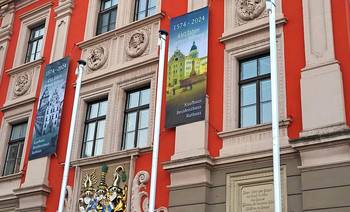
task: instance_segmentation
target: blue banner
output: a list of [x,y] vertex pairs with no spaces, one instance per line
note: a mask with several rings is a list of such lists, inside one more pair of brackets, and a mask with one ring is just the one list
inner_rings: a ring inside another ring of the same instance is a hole
[[46,65],[45,69],[44,78],[42,83],[36,117],[35,121],[34,130],[30,154],[29,157],[30,160],[42,157],[48,156],[56,152],[57,141],[60,123],[61,119],[62,109],[66,85],[67,74],[69,65],[69,57],[66,57],[50,64]]
[[170,37],[168,53],[167,78],[166,91],[166,127],[169,128],[198,121],[204,120],[205,116],[206,89],[207,71],[208,41],[208,8],[206,7],[172,19],[170,25]]

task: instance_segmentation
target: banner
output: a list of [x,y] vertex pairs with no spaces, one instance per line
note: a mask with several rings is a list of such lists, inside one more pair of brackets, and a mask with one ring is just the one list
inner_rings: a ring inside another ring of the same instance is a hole
[[51,155],[56,152],[57,140],[61,118],[62,109],[65,91],[67,74],[68,70],[69,62],[69,57],[67,57],[47,65],[46,65],[45,69],[44,78],[42,84],[34,127],[34,131],[29,159],[31,160],[34,159]]
[[178,17],[171,19],[170,26],[170,37],[168,53],[167,79],[166,90],[166,127],[169,128],[202,120],[204,120],[205,116],[206,89],[207,69],[208,37],[208,8],[206,7]]

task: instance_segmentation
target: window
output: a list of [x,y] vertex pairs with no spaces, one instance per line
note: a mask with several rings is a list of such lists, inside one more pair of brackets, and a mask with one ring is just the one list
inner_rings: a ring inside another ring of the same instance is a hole
[[102,0],[98,17],[97,31],[96,34],[98,35],[109,31],[115,29],[117,12],[118,2],[118,0]]
[[20,165],[22,157],[23,148],[25,137],[27,127],[27,123],[20,123],[22,124],[17,124],[12,126],[12,128],[8,145],[5,163],[4,162],[3,176],[9,175],[12,174],[19,172]]
[[127,95],[126,107],[125,112],[124,121],[123,144],[122,149],[128,149],[138,147],[143,147],[147,146],[148,129],[149,111],[150,91],[149,87],[137,90],[128,92]]
[[40,54],[42,49],[43,41],[44,28],[45,24],[42,24],[38,26],[31,29],[28,43],[27,51],[25,61],[26,63],[29,62],[36,60],[40,58]]
[[107,106],[107,100],[102,100],[97,102],[91,103],[88,106],[86,118],[85,123],[84,135],[82,148],[82,152],[81,157],[87,157],[94,156],[102,154],[103,143],[104,139],[104,132],[106,116]]
[[270,123],[271,121],[271,106],[270,71],[270,57],[267,55],[266,55],[246,60],[240,62],[240,80],[239,84],[240,96],[240,127],[247,127],[252,126],[257,124]]
[[157,1],[155,0],[136,0],[135,2],[135,6],[134,21],[140,20],[144,19],[144,18],[155,14],[156,12],[156,7]]

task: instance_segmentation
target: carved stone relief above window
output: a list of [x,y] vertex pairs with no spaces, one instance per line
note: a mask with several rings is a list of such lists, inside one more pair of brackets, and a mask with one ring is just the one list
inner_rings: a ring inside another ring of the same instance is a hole
[[106,63],[108,56],[108,52],[105,47],[101,46],[97,46],[89,50],[89,55],[87,58],[87,64],[90,70],[94,71],[101,68]]
[[26,94],[29,89],[31,85],[32,76],[31,75],[29,72],[19,73],[15,78],[14,93],[15,96],[21,96],[25,94]]
[[237,25],[241,25],[249,21],[259,18],[267,16],[267,13],[263,11],[265,11],[266,5],[265,0],[237,0],[236,3],[236,23]]
[[140,56],[144,53],[148,46],[149,40],[149,33],[147,29],[140,29],[129,34],[129,36],[127,36],[127,40],[126,51],[127,55],[133,58]]
[[[149,203],[149,199],[148,194],[145,190],[146,185],[149,181],[150,180],[150,176],[148,172],[143,170],[138,172],[135,176],[133,180],[132,188],[131,201],[131,212],[137,212],[148,211]],[[167,208],[163,207],[158,208],[154,211],[159,212],[168,212]]]

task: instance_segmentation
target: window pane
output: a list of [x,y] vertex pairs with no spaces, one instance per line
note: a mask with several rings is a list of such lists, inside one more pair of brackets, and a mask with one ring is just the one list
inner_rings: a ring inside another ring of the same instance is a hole
[[138,147],[143,148],[141,147],[146,147],[147,145],[147,136],[148,130],[146,129],[141,129],[143,130],[139,130],[138,133]]
[[252,104],[256,104],[256,83],[252,83],[250,84],[242,85],[241,88],[241,106],[251,105]]
[[271,101],[267,102],[265,102],[260,104],[261,110],[260,116],[261,120],[261,123],[271,123],[272,121],[272,116],[271,109],[272,111]]
[[148,110],[144,110],[140,111],[139,124],[139,129],[148,128],[148,115],[149,110],[147,109]]
[[118,0],[112,0],[112,6],[113,6],[118,4]]
[[107,109],[107,101],[102,101],[104,102],[100,102],[98,116],[102,116],[106,115]]
[[111,7],[111,2],[112,4],[111,0],[108,0],[104,2],[104,6],[103,9],[107,9]]
[[135,137],[133,136],[135,136],[135,132],[128,132],[127,134],[126,132],[125,141],[125,149],[135,148],[134,147],[134,141]]
[[250,106],[242,107],[241,110],[241,127],[246,127],[255,125],[257,123],[256,118],[256,105],[252,105],[254,106]]
[[259,75],[261,75],[270,73],[270,57],[268,56],[264,57],[263,57],[259,59]]
[[262,102],[271,100],[271,88],[270,79],[268,80],[264,80],[260,82],[260,101]]
[[86,142],[85,144],[84,157],[88,157],[92,156],[93,141],[88,141],[90,142]]
[[100,155],[102,154],[103,146],[103,138],[101,139],[97,139],[95,144],[95,148],[94,155],[97,156],[95,155]]
[[94,139],[95,127],[96,123],[94,122],[89,124],[88,123],[86,130],[86,140],[84,141],[92,141]]
[[22,157],[23,147],[23,143],[25,142],[21,142],[20,144],[19,142],[19,151],[18,151],[16,163],[14,172],[16,173],[19,172],[20,165]]
[[149,3],[148,8],[156,7],[157,5],[157,1],[155,0],[149,0]]
[[96,139],[99,139],[104,137],[104,136],[105,120],[101,121],[99,121],[98,124],[97,128]]
[[23,123],[25,124],[14,125],[12,128],[12,130],[10,140],[22,139],[25,138],[26,131],[27,125],[27,123]]
[[95,104],[90,105],[90,109],[88,119],[96,118],[98,113],[98,109],[99,103],[95,103]]
[[127,132],[134,131],[136,128],[136,118],[137,114],[138,113],[135,112],[127,114],[127,123],[126,127],[127,125],[126,130]]
[[146,4],[147,0],[139,0],[139,4],[138,11],[145,11],[146,9]]
[[149,9],[148,12],[148,16],[152,16],[152,15],[156,14],[156,7],[153,7]]
[[111,12],[110,17],[109,30],[111,30],[115,29],[116,18],[117,12],[118,11],[114,10],[112,11]]
[[143,12],[139,12],[137,16],[137,20],[141,20],[145,18],[146,16],[146,15],[145,11],[141,11]]
[[257,76],[257,60],[253,60],[251,61],[243,62],[241,65],[241,80],[252,78]]
[[15,161],[13,160],[9,161],[6,161],[6,164],[4,170],[4,176],[11,174],[13,174],[14,167],[15,165]]
[[140,92],[133,92],[135,93],[131,93],[129,94],[128,103],[128,108],[133,108],[138,106],[139,104],[139,96]]
[[142,90],[141,93],[140,105],[144,105],[149,104],[150,94],[150,89],[144,89],[146,90]]

